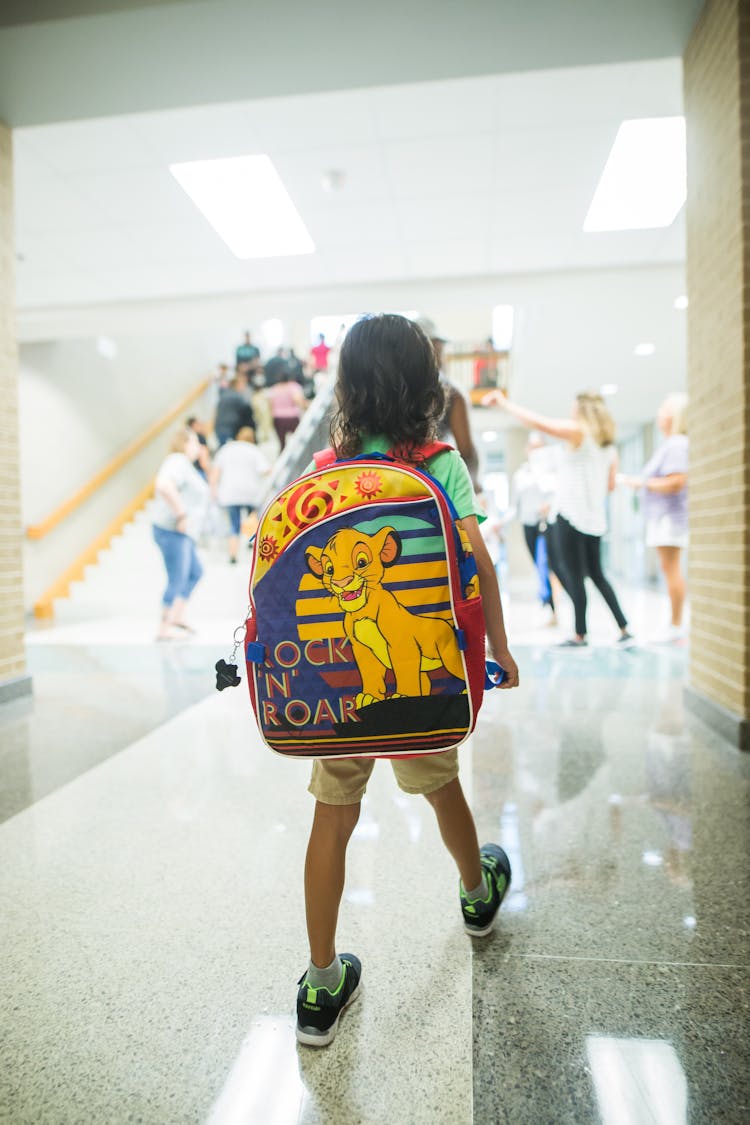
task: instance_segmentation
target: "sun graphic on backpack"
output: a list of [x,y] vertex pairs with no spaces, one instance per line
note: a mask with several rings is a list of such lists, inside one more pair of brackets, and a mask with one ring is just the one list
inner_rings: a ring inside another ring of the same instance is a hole
[[260,540],[258,551],[260,558],[268,562],[274,560],[279,554],[280,549],[276,539],[267,535]]
[[377,472],[371,471],[365,471],[358,476],[355,481],[355,489],[360,496],[365,499],[372,499],[381,492],[383,483],[381,477]]

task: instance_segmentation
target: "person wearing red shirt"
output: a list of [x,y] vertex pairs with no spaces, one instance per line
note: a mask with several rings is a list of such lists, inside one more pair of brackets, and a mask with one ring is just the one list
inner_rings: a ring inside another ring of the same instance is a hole
[[324,334],[319,334],[319,341],[317,345],[311,349],[311,354],[313,358],[315,372],[327,372],[328,368],[328,358],[329,354],[332,349],[326,344]]

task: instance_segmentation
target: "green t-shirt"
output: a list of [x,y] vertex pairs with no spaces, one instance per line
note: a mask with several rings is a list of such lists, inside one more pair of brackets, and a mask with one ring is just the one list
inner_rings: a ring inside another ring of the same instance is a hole
[[[480,506],[475,495],[469,472],[459,453],[455,450],[448,450],[435,455],[426,462],[426,467],[431,475],[442,485],[454,506],[459,519],[474,515],[480,523],[486,519],[486,515]],[[392,441],[383,434],[364,436],[361,453],[386,453],[392,448]],[[310,471],[315,467],[313,462],[306,471]]]

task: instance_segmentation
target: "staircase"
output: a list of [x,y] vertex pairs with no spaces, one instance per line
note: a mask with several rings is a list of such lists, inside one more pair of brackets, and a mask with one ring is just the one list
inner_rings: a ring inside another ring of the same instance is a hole
[[[153,641],[166,580],[162,556],[152,536],[152,502],[147,503],[99,555],[98,562],[87,567],[82,580],[72,583],[68,597],[55,602],[55,627],[35,633],[35,639],[43,641],[45,634],[62,644],[66,639],[76,643],[143,643]],[[200,632],[196,640],[230,646],[233,629],[245,621],[250,553],[245,545],[236,566],[228,564],[222,524],[223,513],[219,513],[218,534],[209,534],[198,547],[205,574],[191,599],[189,616]],[[268,484],[270,496],[299,474],[312,457],[312,452],[328,443],[328,415],[332,394],[332,388],[316,398],[277,463]]]

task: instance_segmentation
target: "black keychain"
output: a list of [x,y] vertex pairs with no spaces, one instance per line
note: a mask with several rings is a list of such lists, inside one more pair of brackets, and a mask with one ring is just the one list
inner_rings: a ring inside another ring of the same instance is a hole
[[[245,635],[245,625],[236,627],[233,636],[234,644],[232,652],[228,660],[220,659],[215,663],[216,679],[216,690],[221,691],[228,687],[236,687],[242,682],[238,672],[238,666],[236,662],[236,655]],[[248,607],[248,616],[252,608]],[[239,631],[240,637],[236,637]]]

